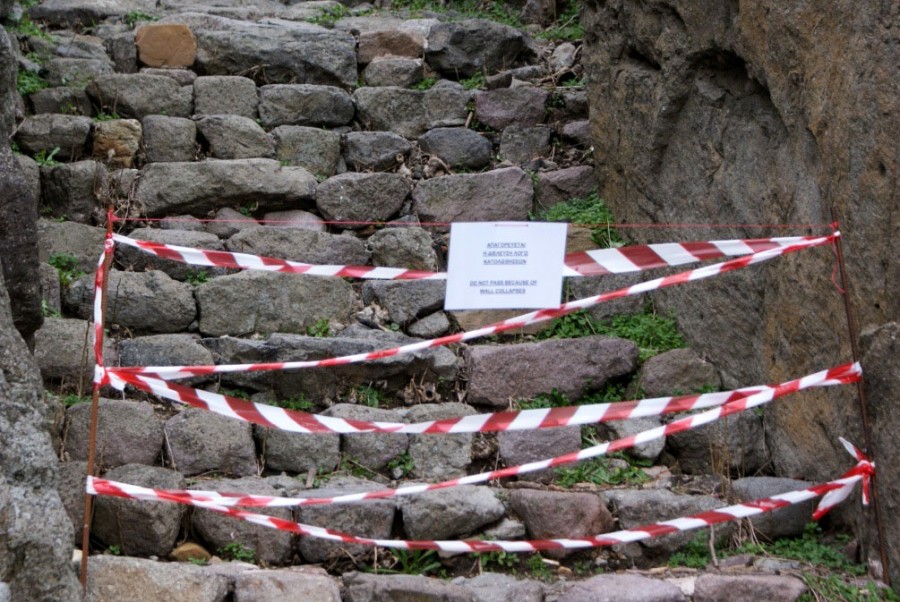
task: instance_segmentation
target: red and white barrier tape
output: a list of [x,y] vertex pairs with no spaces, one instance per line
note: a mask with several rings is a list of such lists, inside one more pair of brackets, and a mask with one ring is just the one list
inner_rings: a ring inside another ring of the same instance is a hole
[[745,518],[772,511],[823,496],[813,516],[817,520],[848,496],[856,482],[862,481],[864,491],[868,490],[868,483],[875,470],[875,465],[850,443],[840,439],[858,460],[857,464],[840,478],[807,488],[725,507],[684,517],[590,537],[523,541],[487,540],[391,540],[360,537],[334,530],[240,510],[210,501],[187,497],[161,490],[155,490],[88,476],[86,488],[88,494],[144,500],[174,502],[211,510],[262,526],[301,535],[345,543],[405,549],[431,549],[454,553],[486,552],[491,551],[524,552],[558,549],[574,549],[606,546],[639,541],[678,532],[689,531],[728,521]]
[[357,354],[318,360],[264,363],[196,366],[109,367],[105,370],[108,375],[144,374],[167,380],[186,377],[223,373],[330,367],[363,362],[432,348],[479,338],[549,320],[611,300],[708,278],[769,260],[790,253],[813,247],[832,243],[840,233],[836,232],[828,236],[814,238],[790,245],[771,249],[719,263],[640,283],[613,291],[563,304],[557,308],[538,310],[499,322],[474,330],[392,348]]
[[[285,431],[307,433],[355,433],[372,432],[418,434],[491,432],[538,429],[599,423],[703,409],[718,406],[769,390],[785,391],[787,385],[750,387],[733,391],[645,399],[634,401],[489,413],[415,423],[373,422],[318,415],[259,403],[172,383],[138,374],[124,374],[112,373],[109,377],[110,385],[120,390],[129,385],[164,398],[207,410],[231,418]],[[829,386],[835,379],[859,375],[858,364],[846,364],[805,378],[803,388]]]
[[812,387],[840,385],[855,382],[862,377],[859,364],[849,364],[783,383],[712,409],[676,420],[670,423],[615,440],[556,457],[430,484],[418,484],[392,489],[348,494],[329,498],[296,498],[234,494],[224,494],[203,491],[181,492],[168,492],[172,495],[215,502],[222,505],[274,506],[318,505],[355,502],[370,499],[380,499],[412,495],[428,491],[485,482],[560,466],[630,448],[636,445],[705,425],[735,413],[763,405],[781,396]]
[[[564,260],[563,275],[568,277],[587,276],[636,272],[655,268],[679,266],[709,259],[745,255],[793,245],[817,238],[807,236],[754,239],[741,239],[625,246],[618,248],[598,249],[568,254]],[[316,275],[373,279],[415,280],[422,279],[446,280],[446,273],[411,270],[399,268],[345,265],[319,265],[242,253],[200,249],[141,240],[115,234],[115,242],[136,248],[156,256],[193,265]]]
[[[104,324],[103,311],[103,307],[104,269],[107,257],[111,256],[114,251],[114,240],[108,235],[104,242],[104,247],[99,259],[97,268],[94,279],[93,318],[94,339],[93,344],[95,356],[95,363],[98,367],[103,365],[103,328]],[[94,383],[102,384],[102,375],[95,371]]]

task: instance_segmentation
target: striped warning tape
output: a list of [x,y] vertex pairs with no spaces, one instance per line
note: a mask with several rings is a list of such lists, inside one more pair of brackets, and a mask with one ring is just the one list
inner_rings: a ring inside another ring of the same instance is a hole
[[[819,372],[766,389],[743,398],[731,401],[721,406],[679,419],[667,424],[640,432],[636,434],[552,458],[448,480],[436,483],[411,485],[392,489],[349,494],[328,498],[297,498],[245,495],[232,496],[213,492],[180,492],[185,497],[201,496],[207,500],[214,499],[218,504],[226,505],[286,506],[346,503],[372,499],[380,499],[412,495],[428,491],[486,482],[556,467],[630,448],[640,444],[702,426],[738,412],[763,405],[779,397],[815,386],[834,386],[855,382],[861,378],[861,368],[857,363]],[[235,497],[240,499],[240,504],[226,502]]]
[[[111,257],[114,251],[114,242],[108,234],[104,242],[104,246],[98,261],[98,266],[94,276],[93,319],[94,338],[93,345],[96,365],[103,366],[103,328],[104,324],[103,313],[103,289],[105,274],[105,264],[108,257]],[[100,382],[99,376],[95,370],[95,382]]]
[[637,284],[598,295],[566,303],[557,308],[538,310],[473,330],[392,348],[363,353],[325,359],[287,362],[193,366],[112,367],[106,369],[106,375],[144,374],[167,380],[178,378],[222,373],[330,367],[362,362],[409,353],[483,337],[549,320],[611,300],[712,277],[759,263],[790,253],[813,247],[832,243],[840,233],[836,232],[828,236],[812,238],[793,244],[770,249],[741,257]]
[[846,378],[859,378],[859,365],[849,363],[777,386],[759,386],[724,392],[654,398],[633,401],[490,413],[414,423],[373,422],[318,415],[259,403],[168,382],[139,374],[124,374],[113,371],[109,377],[110,385],[123,391],[127,384],[164,398],[207,410],[228,417],[284,431],[308,433],[352,433],[371,432],[415,434],[492,432],[536,429],[599,423],[702,409],[718,406],[766,391],[790,392],[794,382],[801,388],[821,387],[846,382]]
[[209,500],[181,495],[177,492],[150,489],[88,476],[86,491],[90,494],[141,500],[173,502],[210,510],[266,527],[301,535],[345,543],[404,549],[436,550],[454,553],[486,552],[490,551],[529,552],[557,549],[576,549],[605,546],[640,541],[673,533],[693,530],[732,520],[746,518],[780,509],[822,496],[821,500],[813,516],[817,520],[848,496],[857,482],[862,481],[864,493],[867,489],[876,466],[850,443],[841,439],[846,448],[858,459],[857,464],[838,479],[807,488],[674,519],[605,534],[580,538],[550,539],[523,541],[491,540],[392,540],[360,537],[334,530],[241,510]]
[[[705,260],[733,256],[740,256],[793,245],[814,239],[817,237],[799,236],[755,239],[741,239],[625,246],[617,248],[598,249],[567,254],[564,261],[564,276],[589,276],[635,272],[656,268],[678,266]],[[136,248],[159,257],[193,265],[282,272],[323,276],[347,277],[365,279],[385,279],[408,280],[429,279],[446,280],[446,273],[412,270],[400,268],[346,265],[319,265],[242,253],[201,249],[134,239],[126,236],[114,234],[115,242]]]

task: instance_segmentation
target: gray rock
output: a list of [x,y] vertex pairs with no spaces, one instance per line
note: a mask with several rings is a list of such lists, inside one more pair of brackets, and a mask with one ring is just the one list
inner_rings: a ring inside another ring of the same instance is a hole
[[558,602],[685,602],[685,596],[677,586],[668,582],[635,574],[608,574],[599,575],[577,583],[558,599]]
[[205,568],[186,563],[161,563],[153,560],[107,555],[100,555],[89,558],[86,602],[99,602],[112,599],[128,599],[134,602],[155,602],[162,599],[189,600],[196,602],[224,602],[230,590],[228,577],[213,573]]
[[[263,527],[208,510],[196,509],[193,516],[192,525],[206,542],[217,552],[233,541],[254,552],[255,561],[265,565],[273,566],[286,565],[291,561],[293,536],[287,532]],[[281,494],[264,479],[254,476],[249,476],[239,479],[202,481],[191,488],[224,492],[241,492],[259,495],[277,495]],[[286,520],[292,520],[291,509],[283,508],[256,508],[254,512],[271,516]],[[249,437],[249,426],[246,435]]]
[[168,77],[142,74],[112,74],[96,77],[87,88],[87,93],[93,102],[108,112],[115,112],[124,117],[140,119],[151,114],[160,114],[177,117],[189,117],[192,113],[192,88],[187,86],[179,86],[177,82]]
[[770,460],[770,456],[762,416],[750,411],[737,414],[703,427],[693,429],[667,437],[667,448],[678,459],[680,468],[685,472],[693,474],[703,474],[714,473],[724,468],[735,474],[753,474],[765,468]]
[[314,434],[296,433],[254,425],[254,432],[260,454],[268,470],[300,474],[305,474],[313,468],[318,472],[330,472],[336,469],[340,461],[340,436],[335,434]]
[[[91,533],[107,546],[117,545],[123,554],[131,556],[167,556],[174,547],[187,506],[168,502],[153,502],[101,496],[96,499]],[[102,476],[106,479],[150,488],[165,489],[185,489],[185,478],[175,471],[159,467],[129,464],[112,469]]]
[[714,366],[700,356],[693,350],[685,348],[668,351],[650,358],[643,364],[638,381],[641,388],[650,397],[693,394],[702,389],[711,387],[717,388],[721,385],[721,380]]
[[252,197],[255,207],[264,210],[306,208],[311,206],[314,198],[316,182],[314,177],[301,167],[283,167],[277,161],[266,159],[246,159],[226,161],[208,161],[196,163],[154,163],[143,168],[134,201],[142,205],[147,216],[156,216],[180,212],[204,215],[209,211],[224,206],[242,204]]
[[[473,434],[410,435],[409,453],[414,465],[413,473],[416,477],[437,481],[463,476],[472,460]],[[476,410],[462,403],[448,402],[439,404],[422,404],[412,407],[405,418],[410,422],[419,422],[457,417],[475,414]]]
[[159,222],[160,229],[165,230],[174,230],[188,232],[198,232],[202,233],[206,231],[205,222],[191,215],[175,215],[170,217],[162,218]]
[[61,57],[103,60],[108,60],[108,56],[102,39],[92,35],[75,35],[62,39],[55,52]]
[[694,602],[738,602],[751,599],[764,600],[775,602],[794,602],[809,590],[801,579],[788,575],[721,575],[709,573],[700,575],[695,582],[693,598]]
[[398,600],[415,600],[425,602],[474,602],[475,598],[469,590],[461,586],[448,583],[438,579],[414,575],[379,575],[352,572],[343,576],[345,602],[390,602]]
[[[390,461],[408,450],[409,437],[404,434],[356,434],[343,436],[343,453],[354,461],[372,470],[378,470],[385,467]],[[351,404],[336,404],[321,413],[324,415],[357,420],[391,422],[402,422],[402,416],[396,411]]]
[[142,129],[139,121],[131,119],[111,119],[94,124],[92,136],[93,140],[92,156],[96,159],[102,161],[111,168],[132,168],[141,143],[142,135]]
[[548,91],[535,87],[518,87],[476,92],[475,97],[475,116],[482,123],[500,132],[510,125],[533,126],[543,123],[546,118],[546,105],[549,95]]
[[271,133],[275,148],[275,156],[281,163],[302,167],[319,178],[326,178],[334,175],[338,167],[341,156],[340,143],[341,137],[339,133],[318,128],[300,126],[287,125],[274,128]]
[[237,476],[253,475],[257,473],[256,453],[250,424],[245,422],[225,417],[203,409],[187,408],[166,421],[165,430],[169,459],[173,468],[186,476],[191,476],[209,472],[218,472]]
[[87,461],[82,461],[59,462],[57,489],[66,512],[71,522],[75,544],[80,545],[82,537],[85,497],[85,481],[87,473]]
[[[660,417],[644,417],[612,422],[600,425],[599,433],[603,436],[612,439],[625,438],[660,426],[664,423]],[[663,451],[666,441],[666,437],[661,437],[651,441],[633,446],[627,449],[626,453],[634,458],[655,461]]]
[[[644,280],[645,276],[639,273],[632,274],[610,274],[569,279],[566,283],[571,299],[581,299],[631,286]],[[641,294],[623,297],[595,305],[586,311],[596,320],[607,320],[615,316],[641,313],[644,309],[645,298]],[[596,248],[597,244],[591,241],[590,248]]]
[[515,163],[525,163],[534,159],[545,157],[549,154],[551,129],[546,126],[524,127],[512,124],[503,129],[499,152],[499,158]]
[[208,145],[210,156],[219,159],[229,159],[270,158],[274,156],[274,146],[272,141],[259,124],[250,118],[236,115],[208,115],[197,120],[198,133]]
[[[192,277],[196,278],[203,274],[210,276],[225,274],[225,268],[211,268],[191,265],[186,263],[156,256],[132,246],[120,244],[116,247],[116,260],[123,269],[138,271],[161,270],[174,279],[184,281]],[[130,233],[130,237],[137,240],[216,251],[224,251],[224,246],[218,237],[210,233],[185,230],[167,230],[155,228],[137,228]]]
[[50,114],[29,116],[21,123],[16,131],[15,140],[23,151],[32,154],[43,153],[47,157],[57,148],[54,158],[59,161],[77,160],[85,156],[92,123],[89,117],[74,115]]
[[47,74],[47,80],[51,86],[64,86],[84,90],[91,81],[97,77],[113,73],[113,68],[108,59],[62,58],[53,58],[46,64]]
[[571,122],[565,123],[559,132],[561,139],[566,142],[573,143],[584,148],[588,148],[592,146],[592,141],[590,131],[590,125],[588,120],[584,119]]
[[372,261],[375,266],[396,267],[426,271],[438,271],[438,261],[434,246],[434,241],[427,231],[418,227],[403,227],[383,228],[368,238],[368,245],[372,252]]
[[135,36],[135,31],[126,31],[109,36],[105,41],[105,45],[114,64],[116,73],[134,73],[138,71],[137,58],[137,48],[134,42]]
[[412,147],[406,139],[394,133],[377,131],[378,132],[350,132],[343,136],[344,149],[343,154],[344,160],[348,167],[357,171],[380,171],[392,169],[409,157]]
[[229,207],[224,207],[215,212],[213,220],[206,223],[205,229],[208,232],[215,235],[221,239],[226,239],[245,229],[258,227],[260,225],[255,219]]
[[[107,325],[116,324],[137,332],[149,332],[164,333],[184,331],[196,318],[197,310],[191,285],[173,280],[161,271],[137,273],[112,270],[109,277],[107,310],[105,318]],[[88,319],[92,316],[93,276],[84,276],[75,281],[65,294],[64,305],[78,317]]]
[[93,272],[96,268],[99,257],[102,251],[105,234],[104,229],[68,221],[58,222],[41,218],[37,223],[39,251],[39,257],[42,262],[48,262],[51,256],[62,255],[74,257],[75,263],[75,270],[87,273]]
[[485,79],[485,89],[489,90],[510,87],[514,81],[519,82],[528,82],[537,83],[544,77],[544,70],[538,65],[530,65],[502,71],[494,75],[488,75]]
[[[199,286],[196,290],[197,300],[200,312],[200,331],[207,335],[218,336],[226,334],[239,335],[257,332],[274,332],[301,333],[321,319],[347,320],[356,302],[356,297],[350,285],[343,280],[293,274],[245,272],[233,275],[220,277]],[[254,290],[254,295],[246,295],[247,290]]]
[[509,518],[504,518],[494,526],[484,530],[484,535],[485,539],[503,539],[507,540],[516,539],[523,539],[526,535],[526,529],[523,523],[517,520]]
[[339,265],[343,264],[362,265],[368,263],[368,253],[363,242],[352,236],[335,235],[315,230],[284,227],[259,226],[244,229],[231,237],[226,244],[229,250],[263,256],[285,259],[318,265]]
[[[817,500],[811,500],[767,513],[749,519],[754,530],[763,537],[772,540],[787,537],[797,537],[803,534],[805,526],[810,520]],[[808,481],[784,478],[759,476],[760,477],[745,477],[731,481],[731,489],[738,501],[743,502],[766,498],[791,491],[805,489],[814,484]]]
[[[543,429],[531,432],[515,431],[507,431],[498,433],[498,439],[499,457],[506,466],[516,466],[535,461],[539,461],[566,454],[579,451],[582,446],[580,427],[567,427]],[[528,481],[549,482],[553,479],[556,469],[547,469],[523,474],[517,478]]]
[[[155,415],[152,405],[145,402],[105,399],[101,398],[99,404],[96,451],[98,467],[114,467],[129,464],[154,465],[159,457],[163,444],[163,421]],[[86,460],[88,456],[91,403],[79,403],[69,408],[66,413],[68,428],[65,443],[65,452],[70,460]]]
[[323,127],[345,126],[352,121],[355,111],[352,100],[347,92],[337,87],[306,84],[274,84],[262,86],[259,90],[259,112],[263,125],[268,128],[285,125],[297,125]]
[[[399,174],[381,173],[357,173],[350,172],[334,176],[320,184],[317,189],[316,203],[319,210],[329,220],[350,221],[385,221],[400,210],[410,193],[410,186],[407,180]],[[348,228],[360,228],[364,225],[348,224]]]
[[146,163],[163,162],[185,162],[190,161],[194,158],[196,150],[196,123],[190,119],[160,115],[148,115],[142,120],[144,153]]
[[[143,67],[138,72],[153,75],[159,75],[169,77],[176,81],[181,86],[192,86],[199,76],[194,72],[188,69],[164,68]],[[196,89],[195,92],[195,113],[201,113],[197,109]],[[254,85],[254,94],[255,92],[255,83]]]
[[[622,529],[629,529],[639,526],[686,516],[715,509],[727,505],[720,500],[710,496],[700,495],[680,495],[664,489],[633,490],[629,489],[614,489],[604,492]],[[697,533],[686,531],[640,541],[641,546],[655,554],[668,555],[678,550],[694,538]],[[716,541],[726,541],[732,529],[731,524],[725,523],[715,527]]]
[[528,399],[554,389],[574,402],[588,390],[600,388],[611,378],[627,375],[635,369],[638,349],[634,343],[626,340],[599,336],[591,336],[575,339],[561,339],[532,343],[498,346],[470,346],[466,352],[469,383],[468,400],[475,404],[507,405],[511,399]]
[[[214,363],[211,352],[199,343],[197,338],[188,334],[164,334],[138,337],[131,339],[122,339],[117,346],[119,364],[123,366],[161,366],[184,365],[209,365]],[[182,380],[179,382],[192,386],[199,382],[208,380],[205,376]]]
[[[513,491],[510,495],[510,506],[513,511],[525,524],[530,537],[534,539],[563,538],[575,538],[599,535],[611,530],[614,524],[613,517],[606,508],[605,499],[599,494],[522,489]],[[550,552],[553,556],[561,557],[572,553],[560,550]]]
[[[182,13],[160,20],[184,23],[190,27],[197,40],[197,55],[195,64],[198,70],[211,75],[241,73],[254,73],[260,81],[279,82],[296,82],[302,84],[322,84],[351,87],[357,83],[356,40],[351,34],[329,30],[308,23],[271,20],[256,22],[237,20],[196,13]],[[266,65],[264,70],[259,69],[259,65]]]
[[[298,522],[329,528],[365,537],[378,538],[389,538],[394,523],[395,513],[395,500],[371,500],[365,502],[348,504],[316,505],[303,506],[298,509]],[[299,548],[302,555],[308,562],[321,562],[347,555],[358,556],[370,552],[371,548],[367,546],[342,544],[337,542],[309,537],[300,538]],[[325,497],[383,489],[382,485],[360,479],[344,477],[330,480],[324,488],[298,491],[298,495],[306,496]]]
[[500,519],[505,513],[505,506],[496,496],[494,491],[488,487],[463,486],[450,489],[427,492],[414,496],[402,498],[401,507],[404,530],[409,538],[419,540],[428,540],[455,539],[477,533],[479,529]]
[[256,84],[252,79],[236,76],[211,75],[198,77],[193,82],[194,112],[199,115],[236,115],[253,119],[257,119],[259,99]]
[[90,116],[93,111],[90,101],[85,91],[66,87],[51,87],[34,92],[27,97],[34,110],[35,115],[46,113],[59,113]]
[[422,59],[414,58],[385,57],[376,59],[369,63],[362,73],[362,77],[367,86],[389,86],[408,87],[422,80],[424,73],[424,63]]
[[284,211],[272,212],[264,214],[261,221],[271,228],[301,229],[319,232],[324,232],[328,229],[326,225],[320,217],[310,212],[299,210],[293,210],[289,211]]
[[45,313],[49,312],[49,317],[60,314],[62,309],[61,300],[61,292],[59,274],[55,268],[46,263],[39,264],[39,270],[42,294],[42,309],[46,308]]
[[433,128],[420,137],[418,141],[422,151],[436,156],[453,168],[460,168],[470,170],[479,170],[490,165],[492,157],[492,146],[489,140],[475,131],[465,128]]
[[575,198],[585,198],[596,189],[597,183],[594,177],[592,166],[583,165],[556,170],[538,173],[538,179],[535,190],[536,200],[536,206],[542,209],[548,209],[559,203]]
[[[95,361],[93,346],[93,329],[90,321],[84,320],[46,317],[43,325],[35,334],[35,347],[34,354],[40,368],[43,379],[47,382],[56,382],[83,390],[88,390],[93,379],[93,368]],[[109,344],[105,342],[105,349],[109,350]],[[107,362],[113,358],[107,356]]]
[[404,326],[414,319],[425,315],[441,308],[443,304],[446,286],[445,281],[429,280],[369,280],[363,285],[362,294],[364,303],[376,302],[386,310],[391,320],[399,325]]
[[528,579],[521,579],[501,573],[493,573],[485,572],[475,577],[454,579],[451,583],[462,586],[472,592],[475,602],[544,602],[544,586],[540,582]]
[[102,163],[90,160],[51,166],[41,166],[42,214],[82,223],[92,223],[95,212],[104,210],[99,197],[99,191],[103,189],[107,176],[107,171]]
[[569,69],[576,63],[576,48],[573,43],[565,42],[555,47],[548,61],[548,66],[552,72],[557,72],[562,70]]
[[322,569],[315,570],[311,567],[298,567],[287,570],[258,570],[243,572],[237,575],[234,580],[234,590],[235,602],[277,602],[285,599],[286,594],[298,600],[314,600],[318,602],[341,602],[340,590],[334,580]]
[[449,320],[444,312],[438,311],[422,318],[414,322],[408,326],[407,331],[411,336],[426,339],[430,339],[438,337],[448,332],[450,328],[450,324]]
[[118,0],[100,3],[90,0],[49,0],[29,9],[29,13],[33,19],[44,21],[59,26],[83,26],[87,24],[100,22],[111,16],[123,16],[130,11],[152,11],[156,3],[146,0]]
[[459,126],[464,125],[467,115],[466,106],[469,94],[462,89],[444,88],[432,88],[426,91],[418,91],[395,87],[362,87],[353,92],[353,99],[357,106],[359,119],[366,129],[389,131],[410,139],[419,137],[432,127]]
[[492,74],[521,62],[531,60],[533,56],[527,36],[513,27],[481,19],[469,19],[457,22],[440,23],[431,28],[427,38],[426,59],[433,69],[452,77],[469,77],[480,72]]
[[533,188],[531,178],[519,168],[510,167],[479,174],[451,175],[418,182],[413,194],[414,206],[421,220],[432,222],[477,221],[526,221],[533,204]]
[[[0,447],[0,534],[0,571],[4,581],[11,579],[6,589],[9,600],[78,600],[77,580],[71,568],[72,532],[70,523],[56,489],[58,461],[53,451],[48,429],[48,405],[44,402],[39,372],[26,344],[15,329],[3,280],[0,275],[0,366],[0,435],[4,444]],[[6,69],[9,47],[5,33],[0,33],[0,72],[4,77],[13,70]],[[8,190],[8,172],[2,171],[0,191]],[[6,92],[0,92],[0,101],[6,101]],[[3,199],[11,201],[18,197],[12,195]],[[3,156],[11,158],[8,150]],[[0,163],[5,169],[8,162]]]
[[423,55],[426,43],[426,39],[422,33],[415,31],[409,31],[393,27],[389,29],[370,31],[363,31],[359,33],[358,54],[358,60],[360,64],[367,64],[376,59],[387,57],[402,57],[415,60]]

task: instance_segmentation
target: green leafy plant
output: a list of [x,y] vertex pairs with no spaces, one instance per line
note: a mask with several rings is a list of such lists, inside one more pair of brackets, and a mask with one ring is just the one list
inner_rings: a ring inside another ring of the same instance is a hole
[[46,149],[42,149],[35,154],[34,157],[35,162],[42,166],[47,166],[47,167],[59,165],[59,162],[54,159],[55,155],[60,151],[60,147],[56,147],[48,153]]
[[32,21],[27,13],[24,13],[18,21],[8,26],[8,29],[13,32],[18,36],[25,37],[33,37],[42,39],[51,42],[55,41],[53,37]]
[[710,561],[710,555],[708,545],[708,535],[705,531],[696,534],[692,539],[677,552],[673,553],[669,558],[668,562],[670,566],[683,566],[691,568],[700,569],[705,568]]
[[584,310],[580,310],[553,320],[549,326],[537,334],[536,338],[540,340],[552,338],[576,338],[593,335],[598,333],[595,320]]
[[570,0],[567,6],[552,25],[541,32],[536,36],[544,39],[573,42],[582,39],[584,35],[583,27],[580,21],[580,13],[581,3],[574,0]]
[[111,545],[107,547],[106,552],[108,554],[117,556],[121,555],[121,547],[118,545]]
[[874,582],[870,580],[862,584],[854,580],[848,581],[838,574],[822,575],[806,572],[801,575],[810,591],[800,596],[796,601],[801,602],[816,602],[824,600],[831,602],[900,602],[900,596],[888,587],[880,587]]
[[526,565],[530,574],[535,578],[545,582],[550,582],[554,580],[554,575],[548,565],[540,555],[541,554],[534,554],[527,559]]
[[379,570],[385,573],[392,574],[425,575],[437,572],[442,566],[439,558],[435,550],[415,550],[393,549],[388,552],[394,559],[393,564],[387,568]]
[[648,476],[638,467],[630,464],[626,467],[611,466],[608,460],[604,458],[595,458],[576,463],[570,467],[557,469],[554,481],[558,486],[569,488],[579,483],[589,483],[597,485],[610,486],[627,484],[632,485],[639,485],[649,480]]
[[306,328],[306,332],[308,336],[317,337],[328,337],[332,334],[329,322],[328,320],[323,318],[318,320],[312,325]]
[[273,404],[286,409],[308,412],[314,408],[315,404],[311,401],[301,394],[299,396],[273,402]]
[[600,248],[616,247],[624,244],[614,226],[614,219],[608,207],[595,191],[591,193],[586,197],[575,197],[537,213],[532,217],[544,221],[561,221],[592,228],[592,239]]
[[251,563],[255,563],[255,553],[250,549],[238,542],[229,542],[218,549],[218,554],[224,559],[230,561],[241,561]]
[[473,90],[480,89],[484,88],[485,84],[485,79],[482,73],[478,72],[468,78],[463,79],[459,82],[465,90]]
[[563,407],[572,405],[569,399],[563,394],[554,388],[550,393],[538,395],[531,399],[525,400],[517,400],[516,404],[521,410],[534,409],[539,409],[557,407]]
[[347,16],[350,12],[348,8],[342,4],[338,4],[333,6],[324,8],[322,13],[317,16],[307,19],[308,22],[330,29],[334,27],[335,23],[339,20]]
[[80,396],[74,393],[69,393],[58,398],[66,407],[70,407],[80,403],[90,402],[92,400],[88,397]]
[[51,309],[46,299],[42,299],[41,306],[42,316],[47,317],[57,318],[61,317],[60,311]]
[[121,116],[114,111],[109,113],[102,111],[92,118],[96,122],[103,122],[121,119]]
[[73,254],[56,252],[49,255],[48,263],[57,270],[61,285],[67,287],[75,280],[84,275],[84,272],[78,269],[78,260]]
[[426,77],[412,86],[412,89],[416,90],[423,91],[427,90],[434,86],[437,80],[433,77]]
[[159,17],[137,10],[126,13],[123,19],[124,22],[129,28],[133,29],[137,23],[142,21],[149,22],[157,21]]
[[660,353],[685,346],[685,341],[678,331],[675,319],[671,316],[666,316],[650,312],[636,314],[615,316],[607,323],[596,323],[597,333],[605,335],[629,339],[637,344],[640,352],[639,356],[642,361]]
[[30,71],[19,69],[17,77],[17,91],[24,97],[48,87],[49,83],[38,74]]
[[187,272],[185,279],[188,283],[195,286],[206,283],[209,279],[209,275],[207,271],[199,268],[190,268]]
[[368,406],[368,407],[377,408],[387,401],[386,393],[374,387],[370,384],[358,386],[353,393],[356,399],[357,403]]
[[243,390],[239,389],[220,387],[219,390],[219,394],[227,396],[246,400],[250,400],[250,394]]
[[414,460],[413,459],[408,452],[403,452],[388,462],[387,467],[392,472],[399,469],[402,477],[408,476],[415,468]]

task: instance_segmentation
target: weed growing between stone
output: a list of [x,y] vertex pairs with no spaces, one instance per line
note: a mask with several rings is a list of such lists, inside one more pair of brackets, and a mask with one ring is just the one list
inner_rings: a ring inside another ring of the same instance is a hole
[[84,272],[78,269],[78,260],[74,255],[67,253],[52,253],[47,262],[58,271],[61,286],[67,287],[74,281],[84,275]]
[[231,542],[226,544],[218,549],[218,555],[225,560],[232,561],[239,561],[251,563],[255,563],[255,554],[252,550],[237,542]]
[[430,90],[429,89],[434,86],[437,81],[435,77],[426,77],[416,84],[412,86],[412,89],[420,91]]
[[[640,485],[650,480],[644,471],[634,464],[635,460],[623,461],[618,458],[612,458],[604,457],[582,461],[565,468],[556,469],[555,484],[565,488],[571,488],[576,485],[584,483],[602,486],[635,485]],[[616,463],[610,460],[618,460]]]
[[19,94],[25,97],[38,91],[48,87],[49,83],[39,75],[33,72],[19,69],[17,80],[17,90]]
[[46,149],[43,149],[37,152],[33,157],[36,163],[41,166],[50,167],[61,164],[54,158],[61,148],[56,147],[48,153]]
[[332,335],[331,329],[328,320],[324,319],[320,319],[310,326],[306,327],[306,335],[314,337],[328,337]]
[[129,29],[134,29],[139,22],[152,22],[158,20],[158,17],[138,10],[127,13],[122,19]]
[[595,191],[585,197],[576,197],[533,214],[531,219],[543,221],[566,222],[576,225],[581,225],[593,228],[592,239],[600,248],[606,248],[623,246],[624,242],[614,227],[614,218],[608,207]]
[[581,40],[584,36],[584,30],[580,19],[581,3],[572,0],[558,17],[554,24],[539,33],[537,37],[550,40],[575,42]]

